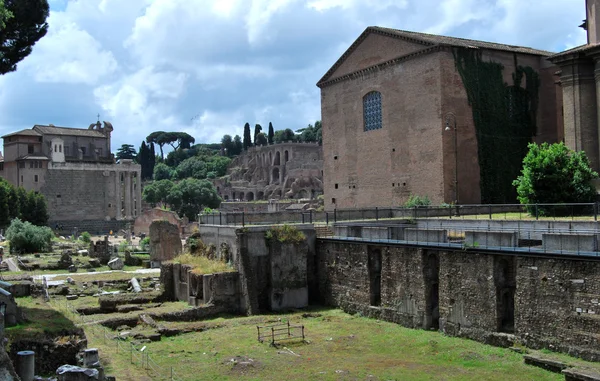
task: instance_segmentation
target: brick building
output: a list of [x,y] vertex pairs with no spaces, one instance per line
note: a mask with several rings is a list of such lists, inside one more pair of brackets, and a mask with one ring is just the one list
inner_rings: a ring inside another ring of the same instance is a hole
[[558,69],[546,59],[552,53],[529,48],[369,26],[316,85],[320,88],[323,128],[323,159],[325,204],[327,209],[402,205],[410,195],[428,196],[433,202],[484,203],[512,202],[516,197],[511,183],[518,175],[528,142],[554,142],[562,139],[561,93],[556,90],[554,74]]
[[564,117],[564,136],[565,144],[570,148],[577,151],[585,151],[595,171],[600,171],[600,150],[599,146],[600,112],[599,104],[600,100],[600,0],[586,0],[586,19],[582,26],[587,32],[587,44],[557,54],[550,57],[550,61],[560,67],[560,83],[562,90]]
[[113,128],[111,124],[98,122],[90,125],[88,129],[58,127],[53,125],[36,125],[31,129],[27,129],[3,136],[4,144],[4,157],[0,159],[0,175],[12,184],[44,194],[47,201],[51,227],[59,223],[65,228],[74,227],[95,232],[113,230],[140,214],[141,206],[141,189],[136,180],[141,178],[141,167],[130,160],[124,160],[117,165],[111,150],[111,135]]

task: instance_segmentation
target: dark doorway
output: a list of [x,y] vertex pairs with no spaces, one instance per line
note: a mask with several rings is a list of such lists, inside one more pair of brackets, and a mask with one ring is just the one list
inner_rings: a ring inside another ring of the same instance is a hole
[[424,272],[425,290],[426,304],[424,326],[425,329],[430,329],[439,330],[439,256],[436,254],[432,254],[424,253],[424,266],[423,270]]
[[509,258],[495,258],[494,265],[494,274],[496,290],[496,305],[497,329],[499,332],[514,333],[514,298],[516,286],[516,268],[514,258],[508,257]]
[[381,302],[381,272],[382,268],[381,255],[381,249],[372,247],[369,247],[368,252],[368,265],[370,285],[370,306],[380,306]]

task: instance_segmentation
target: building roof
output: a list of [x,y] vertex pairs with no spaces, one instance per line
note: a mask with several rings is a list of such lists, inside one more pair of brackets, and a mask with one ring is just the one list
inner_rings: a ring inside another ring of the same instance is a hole
[[73,136],[94,137],[103,138],[107,138],[104,134],[99,131],[95,130],[74,128],[64,127],[59,127],[51,125],[34,125],[33,129],[38,132],[45,135],[52,135]]
[[48,157],[42,154],[37,153],[35,154],[28,154],[17,157],[15,160],[50,160]]
[[484,49],[504,51],[515,53],[527,54],[548,57],[555,53],[548,51],[519,46],[496,43],[453,37],[414,32],[374,26],[369,26],[365,30],[318,82],[317,87],[326,82],[337,69],[352,53],[368,35],[373,33],[390,37],[404,40],[423,45],[423,50],[409,54],[410,56],[418,54],[430,52],[437,47],[459,47],[475,49]]
[[412,39],[421,42],[433,45],[442,45],[458,47],[475,48],[496,50],[507,51],[517,53],[547,56],[554,54],[553,52],[531,48],[529,47],[518,46],[475,40],[438,35],[415,32],[379,27],[370,27],[366,29],[370,29],[389,33],[404,39]]
[[14,136],[42,136],[41,134],[32,129],[26,129],[19,131],[9,134],[2,136],[3,139],[7,137]]
[[591,50],[596,50],[596,48],[600,47],[600,43],[596,43],[594,44],[587,44],[578,46],[562,52],[553,55],[548,58],[552,61],[563,57],[564,57],[575,54],[584,53],[586,53]]

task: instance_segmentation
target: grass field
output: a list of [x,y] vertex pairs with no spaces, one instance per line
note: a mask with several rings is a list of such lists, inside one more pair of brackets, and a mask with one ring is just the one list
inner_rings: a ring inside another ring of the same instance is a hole
[[[161,377],[144,369],[141,353],[121,350],[116,353],[116,343],[97,334],[88,334],[89,346],[98,347],[109,374],[118,375],[118,380],[142,380],[169,379],[172,366],[176,379],[190,380],[359,380],[563,380],[564,376],[526,365],[521,355],[506,349],[487,346],[473,341],[447,337],[439,333],[407,329],[395,324],[349,315],[334,309],[312,310],[305,318],[302,313],[287,315],[268,315],[249,317],[221,317],[200,322],[178,323],[159,322],[159,324],[176,326],[205,325],[207,330],[163,338],[158,342],[138,344],[137,349],[146,346],[145,352],[163,372]],[[305,325],[307,343],[292,341],[278,348],[257,341],[256,325],[275,324],[279,321]]]

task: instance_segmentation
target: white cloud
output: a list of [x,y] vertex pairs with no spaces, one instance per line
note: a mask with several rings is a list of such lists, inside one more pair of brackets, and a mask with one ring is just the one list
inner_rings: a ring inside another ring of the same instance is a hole
[[114,149],[123,143],[137,144],[149,133],[157,129],[185,131],[195,136],[198,142],[216,142],[224,134],[241,134],[244,123],[267,125],[271,121],[277,129],[289,128],[298,129],[320,118],[320,96],[315,84],[344,51],[368,25],[373,25],[501,42],[557,51],[585,43],[585,33],[576,27],[585,16],[584,0],[548,0],[543,3],[513,0],[122,0],[51,0],[50,31],[18,67],[17,72],[0,77],[0,134],[41,123],[83,127],[94,121],[98,112],[115,126]]

